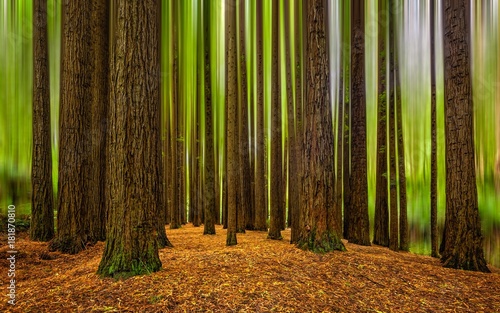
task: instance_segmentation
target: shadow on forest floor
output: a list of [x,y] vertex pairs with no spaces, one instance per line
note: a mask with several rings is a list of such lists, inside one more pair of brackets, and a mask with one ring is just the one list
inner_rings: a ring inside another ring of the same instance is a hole
[[[6,291],[0,303],[0,311],[17,312],[269,312],[427,312],[431,311],[478,312],[500,312],[500,269],[490,267],[493,273],[487,274],[442,268],[438,259],[409,253],[396,253],[381,247],[361,247],[344,242],[348,251],[319,255],[300,250],[289,244],[290,230],[282,231],[284,241],[266,240],[266,233],[249,231],[245,234],[238,234],[238,246],[225,247],[226,231],[218,226],[216,236],[202,236],[203,229],[187,225],[175,231],[167,228],[167,234],[174,247],[160,250],[163,270],[147,276],[136,276],[124,281],[101,279],[95,274],[105,243],[99,243],[75,256],[48,252],[47,244],[28,241],[26,233],[18,233],[17,243],[16,282],[17,301],[15,306],[8,305]],[[5,279],[8,269],[6,236],[1,234],[0,265]]]

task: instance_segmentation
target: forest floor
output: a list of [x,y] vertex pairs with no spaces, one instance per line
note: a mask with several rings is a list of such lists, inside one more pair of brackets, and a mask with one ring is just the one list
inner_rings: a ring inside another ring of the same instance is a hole
[[182,229],[174,230],[167,229],[167,234],[174,247],[159,250],[164,269],[150,275],[132,277],[126,280],[102,279],[95,275],[105,243],[99,243],[76,255],[65,255],[47,251],[47,244],[29,241],[26,233],[17,233],[16,287],[17,303],[13,306],[7,304],[7,250],[5,233],[0,236],[0,266],[2,278],[0,312],[271,312],[500,312],[500,269],[490,267],[493,273],[487,274],[442,268],[438,259],[409,253],[397,253],[381,247],[364,247],[346,243],[347,252],[337,252],[321,255],[301,250],[289,244],[290,230],[282,231],[284,241],[267,240],[265,232],[248,231],[244,234],[238,234],[238,246],[225,247],[226,231],[217,226],[217,235],[202,236],[203,229],[185,225]]

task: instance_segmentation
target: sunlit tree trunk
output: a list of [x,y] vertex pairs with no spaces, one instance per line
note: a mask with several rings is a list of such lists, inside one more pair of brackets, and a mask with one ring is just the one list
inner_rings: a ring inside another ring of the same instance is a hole
[[374,236],[373,243],[378,245],[385,246],[389,246],[389,216],[388,209],[387,150],[387,88],[386,84],[387,62],[387,46],[386,42],[388,15],[386,0],[379,0],[378,15],[378,84],[377,133],[377,148],[376,187],[375,214],[374,219]]
[[[494,172],[494,178],[496,191],[497,195],[500,195],[500,88],[497,88],[496,92],[495,111],[496,138],[496,147],[497,151]],[[497,38],[497,54],[500,50],[500,23],[498,23]],[[497,58],[497,71],[496,75],[497,79],[497,83],[500,79],[500,59]],[[500,5],[498,5],[498,11],[497,18],[500,17]]]
[[271,178],[268,180],[271,186],[270,203],[270,224],[268,236],[269,239],[282,239],[281,230],[283,226],[283,206],[284,202],[283,191],[282,145],[281,124],[281,102],[280,81],[279,41],[279,0],[267,0],[272,2],[272,76],[271,80],[272,84],[271,123],[271,146],[269,150],[270,166]]
[[431,236],[431,256],[439,258],[438,247],[437,209],[437,176],[438,172],[437,165],[437,121],[436,114],[437,116],[436,93],[436,61],[435,38],[436,27],[435,26],[435,9],[436,2],[433,0],[430,1],[430,33],[431,55],[431,171],[430,194],[431,212],[430,216]]
[[90,69],[91,61],[89,48],[91,44],[90,23],[91,2],[86,1],[72,1],[63,3],[62,9],[61,76],[60,101],[60,127],[58,193],[58,211],[57,232],[56,236],[50,244],[50,250],[56,250],[66,253],[77,253],[86,247],[88,223],[87,216],[88,212],[87,183],[89,176],[87,164],[88,164],[91,141],[91,137],[89,133],[91,96],[89,88],[91,81],[91,73]]
[[256,26],[257,32],[256,36],[257,60],[257,110],[256,143],[255,176],[255,230],[264,231],[268,231],[267,222],[266,183],[265,180],[265,154],[264,131],[264,106],[263,83],[263,17],[263,0],[257,0],[256,21]]
[[227,206],[227,231],[226,246],[237,245],[236,233],[237,229],[238,192],[239,194],[238,183],[239,176],[238,161],[239,145],[237,113],[238,104],[237,89],[237,51],[236,0],[231,0],[226,3],[226,56],[227,64],[226,70],[227,74],[226,79],[226,92],[227,126],[226,130],[227,158],[227,197],[228,201]]
[[32,147],[31,194],[31,213],[30,240],[48,241],[54,237],[54,208],[52,176],[52,159],[50,125],[50,97],[49,74],[48,44],[47,35],[47,5],[46,0],[35,0],[33,4],[33,95],[32,131],[33,141]]
[[351,15],[351,31],[352,35],[351,56],[351,79],[352,83],[351,98],[352,108],[351,125],[352,129],[351,134],[351,162],[350,189],[349,213],[347,217],[349,220],[346,232],[346,238],[352,243],[363,245],[370,245],[369,232],[368,203],[367,162],[366,139],[366,105],[365,66],[364,21],[365,17],[363,0],[355,0],[352,2]]
[[107,167],[109,175],[109,190],[107,205],[109,215],[107,241],[98,271],[101,276],[123,277],[158,271],[162,265],[158,255],[157,224],[157,214],[163,207],[163,172],[161,156],[162,151],[160,133],[160,59],[159,55],[160,45],[159,37],[160,33],[159,1],[148,0],[140,2],[117,1],[117,26],[113,33],[114,48],[111,57],[110,102],[110,124]]
[[302,155],[302,178],[300,218],[301,229],[297,244],[299,248],[320,252],[327,252],[335,250],[346,250],[340,238],[339,231],[335,228],[334,217],[332,213],[334,188],[334,160],[333,156],[334,148],[334,141],[332,123],[332,110],[329,100],[329,65],[327,47],[326,24],[326,3],[322,0],[309,0],[306,7],[306,30],[305,55],[306,59],[305,94],[306,104],[304,112],[304,133]]
[[445,267],[489,272],[484,255],[478,207],[475,166],[474,161],[473,108],[470,67],[470,2],[465,0],[445,0],[443,4],[444,22],[445,88],[446,99],[445,103],[446,165],[446,210],[445,227],[443,239],[442,262]]

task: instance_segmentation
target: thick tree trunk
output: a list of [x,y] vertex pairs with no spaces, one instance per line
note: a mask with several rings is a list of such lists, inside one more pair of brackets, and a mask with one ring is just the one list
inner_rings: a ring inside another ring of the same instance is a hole
[[352,243],[363,245],[370,245],[369,232],[368,201],[367,164],[366,137],[366,99],[365,76],[364,17],[364,1],[360,0],[356,0],[352,2],[351,20],[352,24],[351,29],[352,38],[351,63],[351,71],[352,89],[351,93],[352,113],[351,123],[352,127],[351,138],[351,162],[350,189],[349,212],[347,216],[349,220],[347,227],[346,238]]
[[256,12],[257,16],[257,26],[256,24],[257,33],[256,37],[257,55],[257,107],[256,148],[255,171],[255,230],[264,231],[268,231],[267,222],[267,213],[266,190],[267,192],[265,177],[265,154],[264,131],[264,106],[263,83],[263,28],[262,21],[263,0],[257,0],[257,8]]
[[46,0],[35,0],[33,6],[33,91],[32,136],[33,136],[32,155],[31,188],[32,186],[30,240],[49,241],[54,237],[54,208],[52,176],[52,159],[50,125],[50,97],[49,74],[48,44],[47,35],[47,5]]
[[158,1],[149,0],[141,2],[118,1],[117,28],[114,33],[115,49],[112,53],[110,96],[110,125],[107,167],[109,175],[109,191],[107,204],[109,215],[107,240],[98,273],[103,276],[122,277],[158,271],[162,266],[158,253],[157,227],[156,216],[163,207],[164,189],[162,185],[163,171],[161,159],[162,151],[160,133],[160,67],[159,14],[160,10]]
[[281,230],[283,225],[283,203],[284,205],[283,188],[282,154],[281,117],[281,105],[280,78],[279,45],[279,0],[272,1],[272,69],[272,76],[271,80],[272,86],[271,90],[272,95],[271,112],[271,146],[269,150],[270,166],[271,178],[268,180],[271,188],[270,199],[270,223],[268,239],[282,240]]
[[89,134],[91,94],[89,88],[91,84],[91,71],[89,71],[92,62],[89,48],[91,44],[90,20],[91,2],[82,0],[65,2],[62,7],[63,20],[61,50],[60,126],[59,165],[58,188],[58,216],[57,235],[50,244],[50,249],[73,254],[83,250],[87,242],[87,230],[89,225],[87,219],[89,199],[87,197],[89,170],[88,166],[91,141],[91,135]]
[[437,120],[436,115],[437,115],[436,92],[436,62],[435,39],[435,8],[436,2],[433,0],[430,1],[430,33],[431,55],[431,171],[430,194],[431,212],[430,216],[431,236],[431,257],[439,257],[438,246],[437,210],[437,176],[438,172],[437,165]]
[[309,0],[307,6],[306,35],[306,57],[305,98],[307,102],[304,113],[304,124],[305,132],[303,140],[302,161],[302,179],[300,221],[301,227],[297,247],[317,252],[327,252],[335,250],[345,250],[337,229],[335,229],[334,217],[332,213],[334,188],[334,159],[332,158],[334,150],[334,141],[332,123],[332,112],[329,100],[329,66],[327,48],[325,2],[321,0]]
[[387,54],[386,35],[388,18],[386,0],[379,0],[378,16],[379,20],[378,41],[378,83],[377,138],[377,156],[376,179],[376,195],[375,206],[374,229],[374,236],[373,243],[378,245],[385,246],[389,246],[389,218],[388,207],[387,152],[387,90],[386,81],[387,63],[386,58]]
[[227,231],[226,246],[237,245],[236,230],[237,232],[237,215],[238,195],[239,191],[238,186],[238,179],[239,171],[238,167],[239,139],[238,135],[237,110],[238,106],[237,87],[237,51],[236,0],[231,0],[226,7],[226,50],[227,64],[226,70],[227,74],[226,79],[227,127],[226,126],[227,163],[227,197],[228,201],[227,206]]
[[455,1],[447,0],[443,2],[444,20],[445,89],[446,99],[445,103],[446,165],[446,213],[443,250],[441,259],[445,267],[489,272],[484,255],[478,207],[474,157],[473,112],[472,91],[471,87],[470,62],[470,3],[465,0]]

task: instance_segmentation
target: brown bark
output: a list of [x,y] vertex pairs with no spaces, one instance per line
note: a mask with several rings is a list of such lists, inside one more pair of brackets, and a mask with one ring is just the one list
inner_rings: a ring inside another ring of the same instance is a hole
[[[408,229],[407,206],[406,172],[405,169],[405,153],[403,136],[402,115],[402,107],[399,73],[398,66],[396,66],[395,78],[396,84],[395,86],[396,90],[396,119],[398,154],[398,171],[399,193],[399,237],[400,235],[399,249],[403,251],[409,251],[409,234]],[[397,56],[395,61],[397,64]]]
[[162,268],[158,253],[157,227],[156,216],[163,207],[164,189],[162,185],[163,173],[161,158],[162,151],[160,133],[160,80],[159,1],[151,0],[140,2],[117,1],[117,28],[113,34],[116,47],[112,53],[110,95],[110,131],[108,135],[108,154],[107,167],[109,175],[109,194],[107,194],[107,206],[109,214],[107,240],[98,273],[103,276],[122,277],[153,272]]
[[300,221],[301,228],[297,246],[301,248],[318,252],[327,252],[335,250],[346,250],[339,236],[339,231],[335,228],[334,217],[332,213],[334,188],[334,159],[332,158],[334,150],[334,144],[331,106],[329,102],[329,66],[327,48],[325,2],[321,0],[310,0],[307,5],[306,40],[306,55],[305,98],[307,102],[304,113],[304,132],[302,158],[302,179]]
[[445,103],[446,165],[446,208],[445,229],[443,238],[444,246],[441,259],[445,267],[489,272],[484,256],[477,198],[476,177],[474,159],[473,112],[470,65],[470,3],[464,0],[458,1],[445,0],[443,4],[444,20],[445,87],[446,99]]
[[237,49],[236,4],[234,0],[226,6],[226,57],[227,62],[226,73],[226,90],[227,128],[226,126],[227,163],[226,161],[227,169],[227,231],[226,246],[237,245],[237,240],[236,236],[237,226],[238,195],[239,191],[238,186],[238,174],[239,176],[238,161],[239,145],[237,115],[238,102],[237,91]]
[[270,223],[268,239],[282,240],[281,231],[283,224],[283,206],[284,202],[283,191],[282,152],[281,119],[281,102],[280,81],[279,43],[279,1],[272,1],[272,76],[271,80],[272,82],[271,125],[271,145],[269,152],[271,175],[269,181],[271,189],[270,202]]
[[256,24],[257,33],[256,37],[257,43],[257,98],[257,109],[256,148],[255,173],[255,230],[264,231],[268,231],[267,222],[267,218],[268,214],[266,198],[265,163],[264,123],[264,108],[263,85],[263,37],[262,14],[263,5],[262,0],[257,0],[257,26]]
[[386,0],[379,0],[378,17],[379,26],[378,37],[378,71],[379,69],[378,84],[377,139],[377,156],[376,179],[376,195],[375,206],[374,229],[374,236],[373,243],[378,245],[385,246],[389,246],[389,220],[388,205],[387,154],[387,90],[386,81],[387,63],[386,58],[387,54],[386,41],[386,34],[388,19]]
[[32,132],[33,140],[32,149],[31,194],[31,213],[30,240],[49,241],[54,237],[54,209],[52,175],[52,159],[50,125],[50,97],[48,47],[47,32],[47,5],[46,0],[35,0],[33,6],[33,95]]
[[63,4],[62,9],[63,14],[62,25],[61,60],[60,117],[59,169],[58,182],[58,209],[57,232],[56,236],[50,244],[50,249],[73,254],[83,250],[87,242],[87,234],[88,222],[87,217],[88,199],[86,195],[87,191],[89,152],[91,144],[91,136],[89,135],[91,95],[89,89],[91,82],[91,73],[89,69],[92,61],[90,57],[89,48],[91,44],[90,21],[91,3],[87,1],[71,1]]
[[347,216],[349,220],[346,233],[346,238],[352,243],[363,245],[370,245],[369,232],[368,203],[367,164],[366,139],[366,102],[364,49],[364,1],[358,0],[352,1],[351,18],[352,23],[351,30],[352,41],[351,50],[351,82],[352,86],[351,95],[352,114],[351,121],[351,172],[349,185],[350,189],[349,212]]
[[431,55],[431,171],[430,194],[431,212],[430,216],[431,236],[431,256],[435,257],[439,257],[438,246],[437,210],[437,176],[438,172],[437,165],[437,121],[436,117],[437,113],[436,104],[436,67],[435,36],[435,9],[436,1],[431,0],[430,5],[430,33]]

